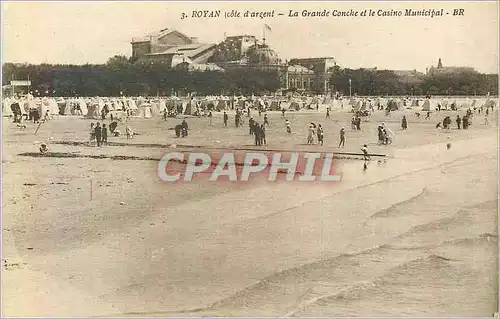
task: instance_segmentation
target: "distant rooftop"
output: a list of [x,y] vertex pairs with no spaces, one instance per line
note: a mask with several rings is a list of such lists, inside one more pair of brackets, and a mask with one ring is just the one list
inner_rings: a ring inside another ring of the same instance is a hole
[[146,56],[173,55],[180,55],[195,56],[202,52],[215,46],[214,44],[201,44],[197,43],[199,44],[191,44],[174,46],[165,50],[161,52],[153,53],[146,54]]
[[304,58],[292,58],[288,60],[322,60],[331,59],[335,60],[335,58],[333,57],[308,57]]
[[132,38],[132,43],[147,42],[148,42],[154,39],[158,39],[172,33],[176,33],[185,38],[193,40],[193,38],[191,38],[179,31],[172,29],[171,29],[166,28],[159,31],[157,31],[144,35],[146,36],[140,37]]

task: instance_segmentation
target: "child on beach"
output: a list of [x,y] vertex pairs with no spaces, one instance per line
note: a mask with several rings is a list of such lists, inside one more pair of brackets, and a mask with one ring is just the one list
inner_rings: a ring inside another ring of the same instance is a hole
[[130,126],[127,126],[126,129],[126,133],[127,139],[129,139],[133,138],[134,133],[133,132]]
[[291,134],[292,132],[291,128],[291,124],[289,120],[287,119],[285,123],[286,125],[286,129],[288,134]]
[[368,153],[368,149],[366,143],[361,149],[363,153],[363,156],[365,161],[369,161],[370,159],[370,157]]
[[40,148],[39,149],[41,154],[43,155],[47,154],[48,150],[48,148],[46,144],[41,144]]
[[345,145],[345,130],[343,126],[340,131],[340,142],[338,147],[341,148],[339,147],[344,147]]

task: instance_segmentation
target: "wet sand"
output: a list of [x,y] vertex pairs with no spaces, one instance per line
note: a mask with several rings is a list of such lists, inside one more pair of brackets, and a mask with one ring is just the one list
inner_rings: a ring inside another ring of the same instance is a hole
[[[189,138],[177,139],[171,129],[180,119],[132,119],[132,125],[139,135],[132,139],[109,137],[114,146],[99,148],[77,144],[88,140],[87,132],[91,121],[73,117],[58,117],[42,126],[37,136],[33,134],[37,125],[31,124],[24,132],[3,118],[3,311],[6,316],[101,316],[106,315],[217,316],[262,316],[407,315],[436,316],[440,315],[489,316],[498,308],[497,243],[498,146],[496,110],[488,126],[483,125],[483,116],[477,116],[469,130],[436,131],[435,124],[446,115],[456,116],[456,112],[433,113],[433,120],[417,119],[411,111],[400,111],[388,117],[378,113],[357,132],[350,131],[350,114],[335,112],[329,120],[314,112],[288,114],[294,135],[288,136],[280,112],[270,114],[271,126],[267,131],[267,149],[337,151],[338,131],[342,125],[348,130],[345,152],[358,152],[363,143],[369,144],[370,152],[389,155],[387,163],[371,162],[364,173],[360,160],[337,160],[344,179],[338,184],[302,183],[271,183],[257,179],[249,183],[217,183],[204,180],[179,185],[163,183],[156,176],[156,161],[138,158],[158,158],[171,149],[160,146],[176,144],[175,150],[205,149],[209,152],[220,152],[212,148],[253,148],[247,125],[236,130],[231,114],[228,128],[223,127],[220,113],[216,115],[210,128],[207,119],[187,119],[191,129]],[[308,122],[322,123],[325,131],[325,146],[305,146]],[[22,152],[37,152],[40,141],[64,141],[70,144],[49,143],[50,151],[75,155],[69,158],[19,156]],[[391,146],[376,146],[376,125],[383,121],[397,134]],[[399,127],[403,113],[408,117],[409,129],[403,132]],[[137,159],[117,159],[100,157],[133,156]],[[445,149],[448,141],[452,142],[451,150]]]

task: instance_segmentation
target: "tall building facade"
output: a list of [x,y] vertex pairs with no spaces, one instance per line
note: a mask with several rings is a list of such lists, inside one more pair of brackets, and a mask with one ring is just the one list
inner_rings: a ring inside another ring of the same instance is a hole
[[331,70],[337,65],[336,60],[332,57],[321,57],[319,58],[299,58],[291,59],[289,63],[291,65],[299,65],[313,71],[314,73],[314,83],[312,89],[313,90],[319,93],[325,93],[329,91],[330,84]]
[[281,83],[282,89],[287,90],[291,89],[309,93],[326,93],[329,89],[330,68],[336,66],[336,62],[332,57],[322,58],[313,58],[293,59],[289,61],[283,61],[275,51],[262,38],[262,42],[253,35],[240,35],[226,37],[224,41],[218,44],[201,43],[195,38],[190,37],[176,30],[164,29],[157,32],[132,40],[132,57],[139,62],[155,61],[164,63],[173,68],[177,67],[193,72],[210,70],[211,71],[223,71],[227,69],[248,69],[273,72],[277,72]]
[[152,60],[164,62],[171,67],[183,62],[198,64],[205,64],[212,56],[215,50],[216,45],[208,43],[200,43],[196,38],[190,37],[176,30],[168,29],[163,29],[158,32],[152,33],[140,38],[134,38],[131,43],[132,47],[132,57],[137,60],[146,61]]

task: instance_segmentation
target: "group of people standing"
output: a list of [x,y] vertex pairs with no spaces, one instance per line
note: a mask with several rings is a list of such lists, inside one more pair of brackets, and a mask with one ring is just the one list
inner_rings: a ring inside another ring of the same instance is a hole
[[269,123],[270,122],[266,121],[267,115],[266,113],[265,118],[264,124],[260,124],[257,122],[251,117],[249,120],[249,133],[250,135],[254,135],[255,139],[255,145],[258,146],[267,145],[265,123],[266,125],[266,122],[269,127]]
[[356,115],[351,118],[351,126],[352,130],[361,130],[361,117]]
[[106,124],[102,124],[102,128],[99,122],[95,123],[91,123],[90,128],[90,145],[94,145],[94,139],[95,141],[97,146],[99,147],[103,145],[107,145],[108,130],[107,129]]
[[461,123],[463,129],[468,129],[469,123],[469,117],[468,115],[464,115],[461,119],[459,115],[457,115],[455,122],[456,122],[457,128],[457,129],[461,129]]
[[378,144],[387,145],[391,143],[392,143],[391,132],[389,128],[384,124],[386,123],[381,123],[383,124],[378,125],[377,132],[378,130]]
[[314,145],[315,143],[315,137],[316,135],[317,139],[319,145],[323,145],[324,139],[324,132],[322,127],[321,124],[316,125],[315,123],[310,123],[308,130],[307,144],[310,145]]
[[175,131],[176,137],[180,137],[184,138],[188,136],[188,132],[189,128],[187,123],[186,120],[182,120],[184,121],[180,124],[176,125],[174,129]]

